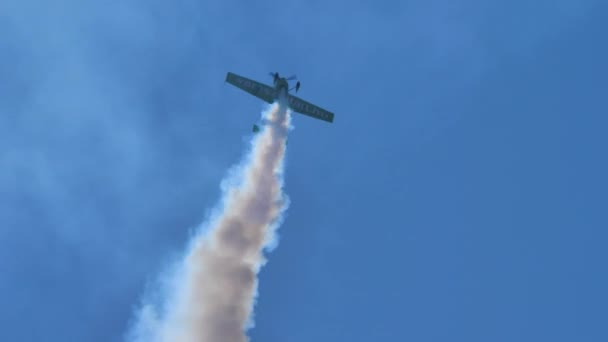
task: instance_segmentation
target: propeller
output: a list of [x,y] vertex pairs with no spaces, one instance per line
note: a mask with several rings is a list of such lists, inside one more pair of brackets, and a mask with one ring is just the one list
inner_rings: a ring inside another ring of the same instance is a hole
[[[277,78],[279,77],[279,73],[277,72],[269,72],[269,75],[273,77],[277,77]],[[293,75],[287,78],[284,79],[288,80],[293,80],[297,79],[296,75]]]

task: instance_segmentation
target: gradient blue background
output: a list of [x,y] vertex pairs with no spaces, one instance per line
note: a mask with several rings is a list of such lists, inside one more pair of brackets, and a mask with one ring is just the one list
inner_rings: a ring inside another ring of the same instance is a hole
[[606,1],[349,1],[130,1],[61,1],[7,0],[0,2],[0,341],[121,341],[147,284],[185,247],[189,230],[199,224],[220,197],[219,184],[227,169],[241,158],[263,103],[223,82],[227,70],[270,83],[267,72],[296,73],[302,82],[301,97],[337,113],[334,125],[296,115],[288,147],[286,190],[292,201],[277,246],[263,270],[251,341],[274,342],[343,341],[608,341],[607,158],[608,25]]

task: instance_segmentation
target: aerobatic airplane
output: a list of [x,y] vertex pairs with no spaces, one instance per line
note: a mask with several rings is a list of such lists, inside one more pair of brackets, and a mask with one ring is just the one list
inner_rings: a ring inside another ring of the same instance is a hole
[[[280,77],[278,72],[270,73],[273,78],[274,87],[269,86],[247,78],[228,72],[225,81],[271,104],[277,100],[281,96],[285,96],[291,109],[296,112],[329,122],[333,122],[334,114],[299,98],[293,95],[289,94],[289,91],[295,89],[296,93],[300,87],[300,82],[298,81],[293,89],[289,89],[288,81],[296,79],[295,75],[290,77]],[[257,127],[254,125],[254,133]]]

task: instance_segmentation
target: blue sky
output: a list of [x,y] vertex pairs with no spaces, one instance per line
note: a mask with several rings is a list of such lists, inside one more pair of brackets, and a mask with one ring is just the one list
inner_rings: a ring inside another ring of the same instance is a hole
[[147,283],[184,249],[190,230],[201,222],[220,196],[219,184],[227,169],[243,156],[252,127],[264,104],[223,82],[227,70],[270,83],[268,71],[299,75],[302,97],[337,114],[333,125],[297,115],[289,142],[285,189],[292,202],[280,232],[280,243],[262,272],[252,341],[607,341],[606,248],[608,174],[605,95],[608,89],[606,4],[600,1],[409,1],[380,3],[343,1],[274,2],[120,1],[64,1],[60,4],[11,0],[0,2],[0,337],[4,341],[121,341]]

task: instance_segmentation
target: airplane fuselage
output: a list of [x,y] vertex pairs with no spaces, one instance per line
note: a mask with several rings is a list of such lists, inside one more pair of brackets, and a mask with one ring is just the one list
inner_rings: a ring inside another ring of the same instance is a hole
[[285,78],[281,77],[282,78],[277,78],[274,82],[274,86],[276,91],[277,97],[282,95],[286,96],[288,94],[289,90],[289,86],[288,82]]

